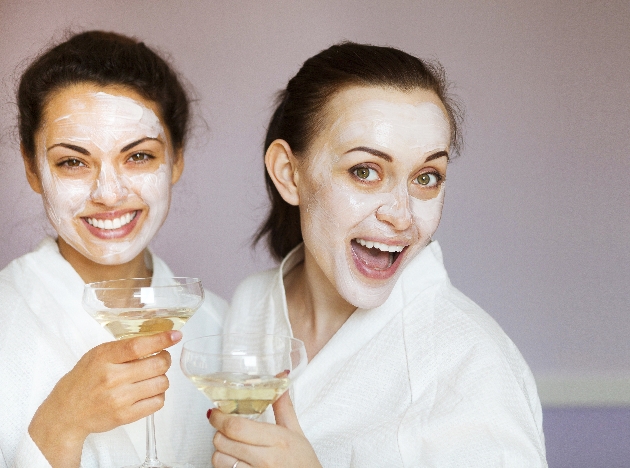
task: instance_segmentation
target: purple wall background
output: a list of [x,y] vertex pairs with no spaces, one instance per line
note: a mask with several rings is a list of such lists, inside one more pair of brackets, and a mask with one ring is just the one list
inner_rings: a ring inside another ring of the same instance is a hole
[[[0,0],[0,267],[34,247],[49,229],[40,200],[25,183],[15,131],[14,86],[25,62],[69,27],[75,30],[100,28],[134,35],[169,54],[198,97],[194,135],[186,151],[186,171],[176,187],[170,216],[153,245],[176,273],[201,277],[208,288],[227,298],[246,275],[273,265],[265,251],[249,249],[249,239],[266,211],[261,146],[274,92],[283,86],[307,57],[341,39],[396,46],[422,57],[439,57],[467,110],[465,154],[450,167],[444,217],[438,235],[453,282],[488,311],[512,337],[536,375],[586,377],[599,374],[617,377],[630,376],[630,137],[630,2],[626,0],[456,1],[452,0],[400,1],[357,0],[196,2],[140,0],[126,2],[111,0]],[[548,409],[545,414],[551,468],[629,466],[628,409]]]
[[544,413],[544,424],[549,468],[626,468],[630,466],[630,408],[545,408]]

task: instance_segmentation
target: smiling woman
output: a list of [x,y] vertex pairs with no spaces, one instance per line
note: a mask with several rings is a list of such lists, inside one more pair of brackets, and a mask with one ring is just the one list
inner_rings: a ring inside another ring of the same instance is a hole
[[216,429],[214,463],[217,468],[284,467],[513,467],[546,467],[541,410],[533,377],[521,355],[499,326],[480,308],[451,285],[443,265],[440,247],[432,238],[441,219],[449,158],[459,148],[458,111],[447,95],[444,77],[440,69],[394,48],[342,43],[309,58],[281,94],[267,133],[265,158],[267,187],[273,205],[256,239],[266,238],[271,251],[281,263],[279,268],[248,277],[237,289],[225,325],[227,331],[289,335],[305,342],[309,364],[294,380],[290,400],[286,394],[273,405],[277,425],[238,419],[215,409],[209,419]]
[[[11,262],[0,274],[0,376],[6,384],[0,390],[0,414],[0,449],[8,466],[49,467],[111,467],[138,464],[144,459],[145,438],[142,418],[156,412],[160,458],[194,462],[200,466],[208,464],[212,452],[209,444],[195,442],[212,436],[203,415],[207,406],[205,398],[192,388],[178,369],[169,370],[172,357],[179,360],[181,333],[173,330],[110,343],[111,336],[81,307],[84,283],[126,278],[151,278],[151,283],[174,276],[166,264],[147,247],[168,216],[172,187],[182,175],[189,100],[171,66],[141,42],[113,33],[94,31],[78,34],[42,54],[24,71],[18,91],[20,142],[28,183],[41,197],[57,238],[45,238],[36,250]],[[205,302],[182,330],[187,338],[220,332],[226,303],[208,291]]]
[[156,104],[146,100],[136,92],[111,85],[105,88],[88,83],[66,87],[52,94],[44,113],[44,124],[38,132],[37,173],[27,164],[27,175],[32,188],[42,194],[49,219],[60,235],[60,251],[65,256],[74,255],[73,250],[96,263],[114,265],[130,262],[141,253],[166,219],[170,202],[172,185],[178,180],[183,168],[183,158],[180,151],[174,153],[171,141],[156,114],[159,110]]

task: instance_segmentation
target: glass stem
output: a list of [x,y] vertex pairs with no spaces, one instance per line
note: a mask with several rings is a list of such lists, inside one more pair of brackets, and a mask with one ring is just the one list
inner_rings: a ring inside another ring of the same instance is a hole
[[155,433],[154,422],[154,415],[152,414],[145,418],[146,422],[146,458],[143,467],[158,467],[163,466],[158,459],[157,454]]

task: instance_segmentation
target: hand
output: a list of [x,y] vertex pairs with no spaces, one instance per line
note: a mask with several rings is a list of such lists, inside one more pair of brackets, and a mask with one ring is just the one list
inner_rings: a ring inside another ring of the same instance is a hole
[[170,354],[163,349],[178,342],[182,336],[178,330],[105,343],[88,351],[78,362],[72,370],[59,380],[50,394],[37,410],[29,426],[29,434],[53,467],[79,467],[84,440],[91,433],[104,432],[145,417],[160,409],[164,405],[165,392],[169,385],[168,379],[165,374],[171,364]]
[[273,408],[276,419],[276,425],[244,419],[234,415],[226,415],[217,409],[213,409],[209,419],[211,424],[217,429],[214,439],[214,443],[216,450],[212,458],[212,462],[215,468],[232,468],[235,462],[239,461],[237,468],[322,468],[311,445],[306,438],[300,426],[287,391],[274,403]]

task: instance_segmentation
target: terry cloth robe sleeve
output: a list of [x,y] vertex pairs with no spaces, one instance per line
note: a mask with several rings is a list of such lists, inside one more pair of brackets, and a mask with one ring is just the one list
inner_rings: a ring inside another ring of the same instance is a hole
[[[444,269],[439,245],[434,241],[408,265],[385,303],[372,310],[357,309],[296,379],[291,389],[291,396],[301,425],[324,468],[441,467],[521,467],[534,468],[546,466],[541,410],[531,373],[513,343],[489,316],[452,286]],[[226,323],[226,331],[280,333],[291,334],[282,277],[304,258],[301,246],[287,256],[280,268],[252,276],[237,289]]]
[[[0,388],[0,447],[6,466],[37,468],[50,466],[28,434],[28,427],[35,412],[61,377],[68,373],[85,353],[95,346],[113,339],[81,306],[84,282],[59,253],[56,242],[48,237],[32,252],[11,262],[0,274],[0,380],[4,383]],[[212,433],[205,417],[208,402],[183,375],[178,366],[181,343],[169,349],[173,364],[167,373],[170,383],[164,408],[156,413],[156,434],[159,454],[162,459],[194,463],[196,467],[210,466]],[[81,463],[83,468],[124,466],[144,461],[145,443],[145,423],[141,420],[104,433],[91,434],[84,443]],[[184,339],[221,332],[226,303],[208,291],[204,304],[182,330]],[[157,257],[152,255],[154,276],[173,276],[167,266]]]

